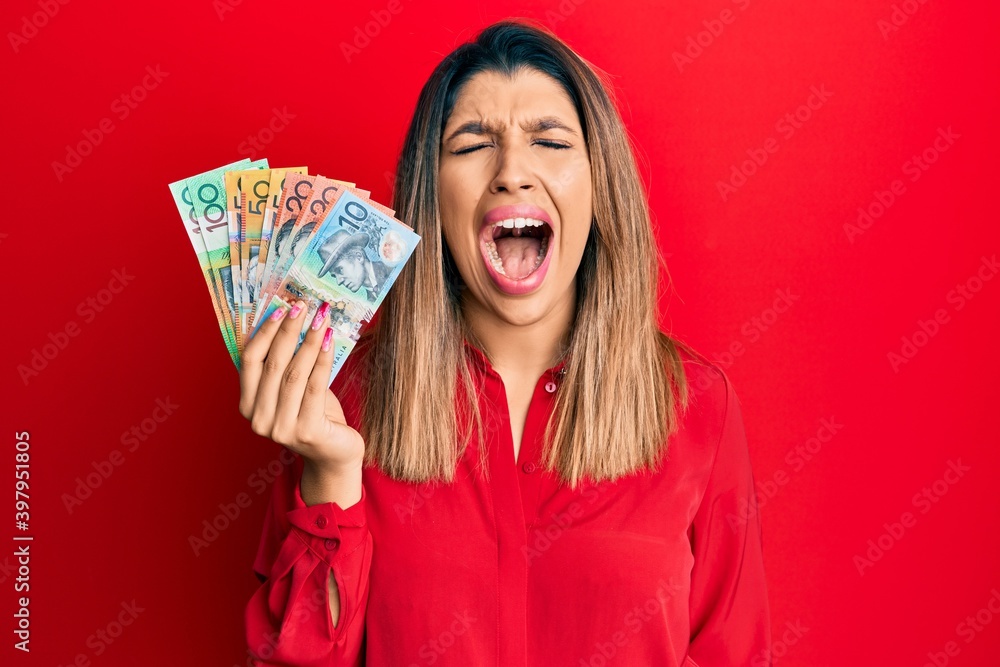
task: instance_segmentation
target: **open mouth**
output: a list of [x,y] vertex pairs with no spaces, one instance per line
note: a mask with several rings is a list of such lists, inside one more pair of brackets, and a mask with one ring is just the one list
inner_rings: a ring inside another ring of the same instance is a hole
[[485,249],[493,269],[501,276],[517,281],[527,278],[540,268],[547,254],[549,241],[552,235],[552,230],[548,223],[540,219],[519,217],[501,220],[492,224],[490,228],[492,238],[485,241]]

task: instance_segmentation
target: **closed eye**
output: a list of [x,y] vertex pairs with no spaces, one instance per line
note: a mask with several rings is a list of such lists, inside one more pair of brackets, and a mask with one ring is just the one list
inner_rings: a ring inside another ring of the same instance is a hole
[[481,144],[473,145],[452,151],[452,155],[460,155],[473,152],[481,148],[486,147],[494,145],[490,143],[483,143]]
[[[477,151],[481,148],[493,146],[493,143],[483,143],[466,147],[452,151],[452,155],[461,155]],[[537,140],[533,143],[550,148],[557,149],[566,149],[571,148],[571,145],[551,140]]]
[[550,140],[536,140],[536,144],[556,149],[566,149],[571,147],[570,145]]

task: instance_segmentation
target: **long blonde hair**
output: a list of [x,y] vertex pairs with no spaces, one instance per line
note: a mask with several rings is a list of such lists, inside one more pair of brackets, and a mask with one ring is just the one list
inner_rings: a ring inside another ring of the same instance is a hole
[[461,281],[442,235],[438,199],[438,166],[442,131],[463,83],[482,70],[512,75],[522,68],[532,68],[553,77],[573,99],[582,125],[592,168],[594,220],[578,272],[577,308],[553,415],[546,428],[542,463],[573,488],[586,476],[595,482],[615,479],[646,466],[657,467],[688,403],[688,389],[677,347],[685,345],[659,331],[656,315],[659,261],[645,195],[627,134],[610,96],[595,70],[553,34],[522,22],[504,21],[484,29],[475,40],[459,47],[438,65],[421,91],[402,150],[396,175],[393,204],[398,216],[412,226],[423,239],[381,307],[378,320],[366,335],[372,342],[366,365],[361,429],[366,441],[366,462],[378,464],[389,477],[414,482],[453,479],[457,463],[473,436],[479,440],[480,463],[486,471],[484,437],[473,378],[466,362],[466,329],[458,296]]

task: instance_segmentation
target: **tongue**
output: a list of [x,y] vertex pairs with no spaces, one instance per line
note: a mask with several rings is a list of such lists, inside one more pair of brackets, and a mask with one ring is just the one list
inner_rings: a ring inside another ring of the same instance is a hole
[[515,280],[522,279],[531,273],[539,264],[538,256],[541,246],[541,239],[533,237],[511,237],[496,238],[495,243],[497,251],[503,265],[506,276]]

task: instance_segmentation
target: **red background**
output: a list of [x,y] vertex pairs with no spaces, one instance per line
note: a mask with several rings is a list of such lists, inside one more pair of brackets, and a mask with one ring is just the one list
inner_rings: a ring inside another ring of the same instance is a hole
[[[37,0],[13,0],[0,9],[7,197],[0,242],[9,289],[5,317],[1,541],[12,545],[14,433],[28,430],[31,444],[31,654],[14,652],[12,546],[0,550],[0,663],[65,665],[82,653],[95,665],[245,665],[241,612],[257,583],[250,569],[269,492],[249,477],[279,454],[277,446],[254,436],[237,411],[238,377],[225,352],[197,266],[166,183],[242,157],[239,144],[268,125],[275,107],[295,115],[262,152],[274,166],[306,165],[329,176],[353,180],[388,202],[388,180],[420,86],[439,59],[485,24],[511,15],[544,21],[586,58],[612,75],[625,120],[637,146],[673,288],[662,301],[666,326],[725,367],[741,398],[761,503],[777,665],[919,664],[994,665],[1000,655],[1000,617],[970,634],[959,626],[1000,588],[996,428],[1000,279],[991,278],[961,307],[947,296],[1000,250],[995,202],[998,135],[996,3],[910,2],[906,23],[884,35],[878,22],[891,20],[893,2],[805,3],[790,0],[606,3],[597,0],[437,4],[408,0],[349,62],[342,50],[387,2],[314,5],[243,0],[219,16],[220,3],[67,3],[36,32],[23,26],[40,9]],[[906,189],[864,233],[850,240],[844,227],[898,178]],[[252,502],[196,556],[188,541],[242,492]],[[124,461],[70,514],[61,499],[116,450]],[[106,117],[115,127],[78,166],[58,179],[53,166]],[[717,184],[771,137],[778,149],[724,201]],[[140,447],[128,452],[120,436],[152,416],[158,398],[179,406]],[[71,322],[80,330],[27,384],[17,371]],[[932,146],[940,127],[960,136],[916,182],[903,165]],[[111,105],[158,65],[166,75],[123,120]],[[888,357],[940,309],[945,321],[895,370]],[[813,85],[831,94],[789,137],[775,123],[807,102]],[[134,279],[88,322],[86,306],[123,267]],[[94,638],[133,600],[143,611],[110,645]],[[959,461],[970,469],[924,505],[913,499]],[[843,426],[800,466],[794,452],[820,433],[824,417]],[[860,575],[855,560],[881,538],[885,553]],[[700,54],[680,68],[674,58],[705,30]],[[777,289],[798,297],[785,312],[771,318]],[[897,539],[886,532],[906,511],[915,518]],[[712,24],[728,8],[731,23]]]

